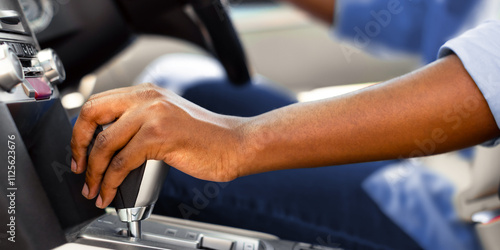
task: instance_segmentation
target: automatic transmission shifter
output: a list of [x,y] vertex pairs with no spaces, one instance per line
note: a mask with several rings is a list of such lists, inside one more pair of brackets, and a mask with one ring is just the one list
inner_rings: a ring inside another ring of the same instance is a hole
[[[114,205],[119,217],[122,222],[126,222],[128,227],[128,237],[141,238],[141,221],[147,219],[151,215],[154,205],[158,199],[161,188],[170,167],[161,161],[147,161],[137,168],[130,172],[119,187],[114,200]],[[93,138],[88,148],[88,155],[90,155],[96,136],[110,125],[103,126],[98,126]]]

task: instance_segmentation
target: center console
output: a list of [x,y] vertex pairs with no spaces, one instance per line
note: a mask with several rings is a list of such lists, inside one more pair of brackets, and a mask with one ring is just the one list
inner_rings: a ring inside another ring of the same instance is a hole
[[0,249],[73,249],[77,245],[87,248],[91,246],[112,249],[211,249],[234,250],[285,249],[332,249],[326,247],[281,240],[274,236],[262,233],[154,215],[142,223],[142,237],[129,237],[127,224],[122,222],[113,210],[106,212],[95,207],[94,202],[85,199],[80,192],[84,182],[84,175],[75,175],[70,171],[71,155],[70,144],[72,129],[68,116],[61,103],[57,85],[65,79],[65,70],[56,53],[50,49],[41,49],[26,20],[20,3],[16,0],[0,2],[0,146],[0,161],[4,165],[0,169],[0,226]]

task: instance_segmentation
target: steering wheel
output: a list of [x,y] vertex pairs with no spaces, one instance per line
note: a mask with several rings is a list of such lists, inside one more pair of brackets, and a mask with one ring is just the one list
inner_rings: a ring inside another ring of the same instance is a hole
[[141,33],[158,34],[178,37],[196,44],[204,48],[218,59],[223,66],[227,74],[228,78],[233,84],[238,85],[247,84],[251,79],[244,50],[225,7],[220,0],[143,0],[139,1],[135,0],[115,0],[125,17],[130,26],[137,32]]

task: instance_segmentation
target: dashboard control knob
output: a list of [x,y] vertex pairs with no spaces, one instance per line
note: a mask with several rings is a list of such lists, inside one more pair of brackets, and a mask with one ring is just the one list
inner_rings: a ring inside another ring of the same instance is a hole
[[45,72],[45,76],[50,82],[55,84],[60,83],[64,81],[66,77],[66,73],[62,62],[55,52],[55,51],[49,48],[50,49],[45,49],[37,53],[37,57],[39,61]]
[[22,65],[19,59],[13,50],[6,44],[2,44],[0,47],[0,87],[2,90],[10,92],[12,88],[23,81],[24,77]]

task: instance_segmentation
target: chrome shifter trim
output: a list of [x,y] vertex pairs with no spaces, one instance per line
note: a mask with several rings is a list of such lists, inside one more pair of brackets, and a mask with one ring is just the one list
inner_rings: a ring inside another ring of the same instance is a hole
[[131,222],[127,222],[128,232],[128,237],[137,238],[142,238],[141,226],[140,221],[135,221]]
[[119,219],[123,222],[132,222],[144,220],[150,217],[151,214],[154,206],[154,203],[147,206],[142,207],[126,208],[121,209],[117,209],[116,208]]
[[154,202],[153,204],[147,206],[130,208],[116,209],[120,220],[127,223],[128,230],[127,233],[129,237],[136,238],[142,238],[141,225],[141,221],[149,218],[152,212],[154,206]]
[[137,207],[141,207],[146,206],[157,201],[162,187],[166,177],[169,171],[170,166],[166,165],[163,161],[149,160],[148,159],[145,169],[140,186],[135,205]]

